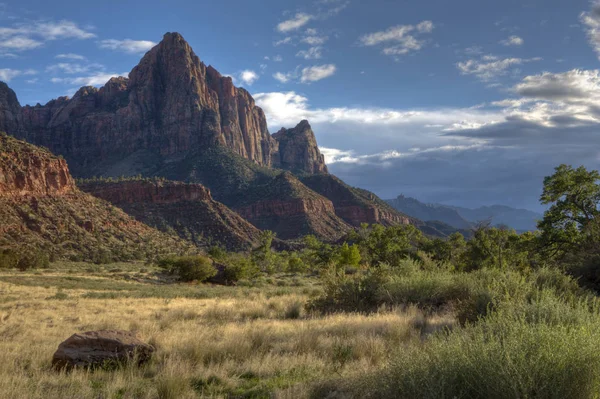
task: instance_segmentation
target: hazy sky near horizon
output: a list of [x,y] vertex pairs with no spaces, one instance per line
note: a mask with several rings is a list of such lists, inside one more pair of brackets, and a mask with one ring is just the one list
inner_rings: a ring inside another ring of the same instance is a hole
[[16,91],[21,104],[44,103],[59,96],[71,95],[82,85],[102,86],[111,76],[127,75],[147,50],[160,41],[164,32],[179,31],[205,63],[234,78],[236,84],[249,90],[266,113],[271,132],[297,124],[302,119],[309,119],[332,172],[351,184],[372,190],[386,199],[402,193],[425,201],[467,206],[501,204],[536,209],[543,180],[560,162],[600,169],[600,3],[583,0],[427,0],[314,0],[308,1],[272,0],[253,2],[236,0],[208,1],[174,0],[168,1],[0,1],[0,78]]

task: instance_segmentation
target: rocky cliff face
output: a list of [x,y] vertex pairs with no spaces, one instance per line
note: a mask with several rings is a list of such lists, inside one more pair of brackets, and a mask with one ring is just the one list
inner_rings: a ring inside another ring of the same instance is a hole
[[[72,98],[62,97],[43,105],[21,107],[13,91],[0,83],[0,125],[10,134],[47,147],[66,158],[72,171],[77,177],[136,175],[159,176],[172,180],[199,183],[209,188],[216,199],[243,215],[257,227],[276,231],[281,238],[296,238],[306,234],[315,234],[325,239],[335,239],[352,226],[368,223],[396,224],[409,222],[409,218],[397,212],[374,196],[348,186],[327,173],[327,168],[309,123],[304,120],[292,129],[283,129],[272,136],[268,132],[264,113],[246,90],[234,86],[231,78],[222,76],[217,70],[201,62],[184,39],[178,33],[167,33],[161,42],[147,53],[127,77],[113,78],[103,88],[83,87]],[[186,197],[186,193],[174,193],[144,191],[139,187],[128,187],[134,192],[125,194],[120,188],[105,198],[118,203],[168,204],[177,194]],[[151,223],[168,225],[176,218],[171,215]],[[281,175],[281,168],[301,177],[306,186],[290,173]]]
[[212,201],[210,190],[199,184],[187,184],[180,182],[157,180],[151,180],[134,179],[120,182],[101,181],[84,183],[80,186],[83,190],[112,203],[118,205],[141,203],[168,204],[180,202],[203,201]]
[[65,160],[54,156],[46,151],[15,140],[3,134],[0,134],[0,197],[21,196],[55,196],[69,194],[75,192],[75,184],[70,174]]
[[277,176],[271,181],[265,184],[255,186],[245,194],[245,200],[232,208],[258,228],[276,232],[279,238],[286,239],[292,239],[311,234],[325,240],[335,240],[352,228],[336,215],[336,211],[332,202],[328,199],[310,190],[288,171]]
[[[163,162],[172,161],[198,149],[216,145],[222,145],[245,158],[264,166],[288,166],[310,173],[326,170],[323,158],[320,154],[310,127],[295,134],[291,131],[279,140],[269,134],[264,113],[246,90],[234,86],[231,78],[223,76],[215,69],[202,63],[179,33],[167,33],[159,44],[149,51],[129,74],[129,78],[112,78],[103,88],[83,87],[71,98],[62,97],[43,105],[20,107],[15,94],[4,83],[0,84],[0,128],[17,137],[49,148],[54,152],[65,156],[77,176],[95,175],[110,175],[109,164],[126,163],[125,174],[157,170]],[[142,154],[152,154],[146,157],[150,164],[143,171],[126,161]]]
[[231,250],[249,249],[257,245],[259,241],[260,231],[247,221],[224,205],[212,199],[210,191],[202,185],[162,180],[139,179],[116,182],[94,181],[81,184],[82,190],[114,204],[136,219],[161,230],[175,230],[181,238],[194,242],[197,246],[202,247],[219,244]]
[[92,261],[111,261],[139,259],[174,252],[185,252],[191,250],[191,245],[140,223],[106,202],[79,191],[75,185],[64,160],[53,155],[48,151],[4,135],[0,135],[0,251],[9,250],[26,253],[38,251],[61,258]]
[[352,187],[346,184],[335,176],[327,174],[304,176],[301,180],[308,187],[312,190],[330,199],[334,205],[336,214],[346,222],[353,226],[358,227],[363,223],[374,224],[380,224],[387,226],[402,224],[410,224],[418,221],[396,211],[374,194],[368,191]]
[[273,136],[277,143],[277,152],[275,153],[276,165],[281,168],[295,172],[312,174],[319,173],[328,173],[323,156],[319,150],[314,133],[308,121],[303,119],[294,129],[282,129]]

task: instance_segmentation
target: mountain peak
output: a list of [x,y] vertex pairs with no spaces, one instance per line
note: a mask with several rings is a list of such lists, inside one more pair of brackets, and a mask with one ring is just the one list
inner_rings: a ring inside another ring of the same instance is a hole
[[329,173],[324,161],[324,157],[319,151],[315,135],[308,121],[303,120],[291,129],[283,128],[272,136],[278,143],[281,162],[280,167],[289,170],[304,173]]

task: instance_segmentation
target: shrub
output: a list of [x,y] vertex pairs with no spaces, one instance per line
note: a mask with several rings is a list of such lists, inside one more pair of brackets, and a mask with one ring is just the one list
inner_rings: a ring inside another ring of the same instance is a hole
[[303,273],[307,272],[307,267],[301,258],[295,253],[294,253],[289,257],[288,262],[288,271],[294,273]]
[[199,255],[187,256],[176,257],[172,256],[164,258],[158,261],[158,265],[173,274],[177,274],[182,281],[196,281],[203,282],[216,275],[217,271],[212,262],[209,258]]
[[374,311],[380,304],[385,302],[380,291],[390,280],[390,274],[388,269],[383,267],[366,269],[351,275],[346,274],[344,270],[339,270],[335,267],[331,267],[323,274],[324,286],[324,292],[321,296],[314,299],[307,304],[307,309],[325,312],[350,311]]
[[23,253],[19,255],[18,259],[17,268],[22,271],[30,269],[39,268],[48,268],[50,264],[49,257],[45,254],[41,252],[33,251],[34,252]]
[[355,385],[351,391],[355,392],[354,397],[400,398],[473,398],[477,397],[492,398],[520,397],[559,398],[593,398],[600,390],[600,332],[598,320],[575,326],[540,323],[532,324],[517,316],[499,312],[482,323],[472,325],[464,329],[457,329],[447,335],[437,334],[423,345],[404,348],[395,354],[388,368]]
[[249,257],[242,255],[230,255],[225,261],[224,276],[226,281],[232,282],[236,282],[240,280],[252,279],[258,275],[260,271],[257,265]]
[[9,250],[6,250],[1,253],[0,254],[0,269],[3,269],[16,268],[18,264],[19,260],[19,259],[18,255],[14,252]]

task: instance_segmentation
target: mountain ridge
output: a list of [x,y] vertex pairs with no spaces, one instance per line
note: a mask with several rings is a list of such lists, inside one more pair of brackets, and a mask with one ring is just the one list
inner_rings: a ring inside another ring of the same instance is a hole
[[[335,240],[350,228],[365,223],[380,223],[386,225],[411,223],[412,219],[394,210],[372,193],[349,187],[334,176],[330,175],[309,122],[303,119],[293,128],[283,129],[272,135],[268,131],[265,115],[245,89],[235,87],[231,78],[223,76],[214,67],[203,64],[179,33],[166,33],[162,41],[146,53],[127,77],[112,78],[101,88],[81,87],[71,99],[63,96],[44,105],[21,107],[15,94],[6,84],[0,85],[0,129],[5,128],[14,136],[45,147],[65,157],[75,176],[80,178],[129,176],[162,177],[169,180],[201,184],[211,190],[215,200],[240,213],[258,228],[273,230],[282,237],[294,238],[313,233],[327,240]],[[288,184],[280,185],[282,174]],[[294,194],[293,188],[298,188],[299,197]],[[279,190],[277,198],[272,195]]]
[[537,229],[537,220],[543,218],[541,214],[525,209],[518,209],[503,205],[482,206],[474,209],[434,203],[432,204],[426,204],[414,198],[399,195],[397,198],[384,200],[389,204],[399,211],[424,221],[440,221],[445,223],[458,229],[473,229],[478,222],[489,221],[493,226],[501,225],[505,225],[518,231],[532,231]]

